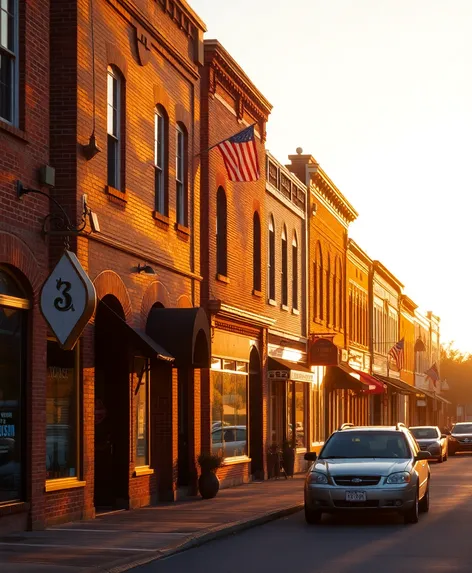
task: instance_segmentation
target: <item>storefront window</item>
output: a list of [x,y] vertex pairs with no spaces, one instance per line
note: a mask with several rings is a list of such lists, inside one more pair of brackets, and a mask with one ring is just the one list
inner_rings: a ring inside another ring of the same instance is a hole
[[316,367],[314,373],[314,381],[311,387],[312,415],[311,417],[312,421],[312,438],[314,442],[320,442],[324,441],[325,435],[324,428],[325,424],[324,413],[323,389],[322,384],[325,372],[325,367]]
[[29,308],[29,302],[25,298],[22,290],[11,274],[0,269],[0,504],[22,499],[23,495],[24,450],[22,446],[23,434],[23,413],[24,409],[23,382],[25,357],[24,353],[26,329],[26,314],[25,309]]
[[135,358],[136,385],[135,390],[135,408],[136,430],[136,459],[135,464],[137,467],[149,465],[149,450],[148,431],[149,409],[149,388],[150,364],[148,359],[139,358]]
[[245,456],[248,450],[247,421],[248,364],[240,361],[213,359],[211,375],[212,387],[212,452],[226,458]]
[[301,448],[306,446],[305,416],[305,390],[306,384],[302,382],[294,382],[295,390],[295,410],[296,446]]
[[77,379],[77,350],[65,351],[60,348],[57,342],[50,340],[47,343],[47,383],[46,416],[47,429],[46,438],[46,461],[47,479],[73,478],[78,476],[78,455],[77,440],[78,435],[77,394],[78,390]]

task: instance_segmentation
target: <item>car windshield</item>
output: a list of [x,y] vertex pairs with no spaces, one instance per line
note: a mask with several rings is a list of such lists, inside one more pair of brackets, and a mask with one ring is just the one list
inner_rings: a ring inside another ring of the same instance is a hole
[[410,452],[405,438],[401,432],[377,431],[368,430],[370,431],[341,431],[333,434],[320,453],[319,459],[368,458],[410,458]]
[[410,428],[411,433],[412,433],[417,440],[426,439],[435,439],[439,437],[438,432],[436,428]]
[[458,424],[453,427],[452,432],[452,433],[457,434],[467,434],[472,433],[472,424]]

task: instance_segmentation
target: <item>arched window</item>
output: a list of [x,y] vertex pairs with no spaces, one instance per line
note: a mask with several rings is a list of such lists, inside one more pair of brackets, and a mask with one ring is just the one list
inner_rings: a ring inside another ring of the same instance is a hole
[[188,140],[186,128],[180,122],[176,127],[176,213],[177,213],[176,217],[178,225],[188,226],[188,189],[187,182]]
[[220,275],[227,276],[227,201],[225,192],[223,188],[219,186],[217,193],[216,218],[216,244],[217,258],[216,262],[217,266],[217,273]]
[[124,137],[125,116],[123,107],[124,97],[124,82],[122,76],[116,67],[109,66],[107,72],[107,185],[121,191],[125,191],[124,172]]
[[282,305],[288,306],[288,254],[287,235],[287,231],[285,225],[283,228],[281,240],[281,283]]
[[269,220],[268,248],[268,295],[270,300],[275,300],[275,234],[275,229],[274,220],[272,215]]
[[155,180],[155,210],[162,215],[168,216],[168,117],[162,106],[157,106],[155,111],[154,122],[154,158]]
[[256,210],[253,217],[253,287],[254,291],[261,291],[261,229],[260,218],[258,213]]
[[331,282],[331,259],[328,253],[326,273],[326,321],[328,325],[331,324],[332,317],[331,308],[332,303]]
[[298,310],[298,245],[297,236],[294,232],[292,243],[292,305],[293,309]]
[[337,257],[336,268],[337,291],[336,295],[335,306],[337,305],[337,325],[339,329],[342,329],[344,325],[344,292],[343,273],[341,261],[340,257]]
[[316,300],[315,309],[315,318],[323,321],[324,315],[323,309],[324,297],[324,288],[323,265],[323,259],[321,245],[319,241],[316,248],[315,269],[315,302]]
[[25,347],[27,338],[26,327],[27,310],[30,306],[30,302],[27,298],[22,288],[8,269],[0,267],[0,363],[1,367],[0,386],[0,403],[2,407],[2,420],[1,433],[3,450],[0,456],[2,467],[2,481],[4,485],[0,498],[0,504],[24,499],[25,457],[25,441],[24,428],[26,417],[24,398],[25,383],[24,376],[26,360]]

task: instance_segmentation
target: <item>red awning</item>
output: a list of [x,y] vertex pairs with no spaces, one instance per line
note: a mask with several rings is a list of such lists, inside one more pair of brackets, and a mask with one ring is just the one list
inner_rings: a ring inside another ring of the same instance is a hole
[[360,377],[363,382],[369,385],[369,389],[364,391],[364,393],[369,394],[382,394],[386,392],[386,385],[372,376],[364,372],[360,371],[354,370]]

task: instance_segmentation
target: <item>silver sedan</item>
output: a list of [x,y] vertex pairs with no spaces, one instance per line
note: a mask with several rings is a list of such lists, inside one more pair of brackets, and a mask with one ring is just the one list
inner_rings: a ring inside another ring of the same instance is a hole
[[432,458],[436,460],[440,463],[448,459],[448,435],[442,434],[437,426],[415,426],[409,428],[411,432],[417,441],[421,449],[421,450],[430,452]]

